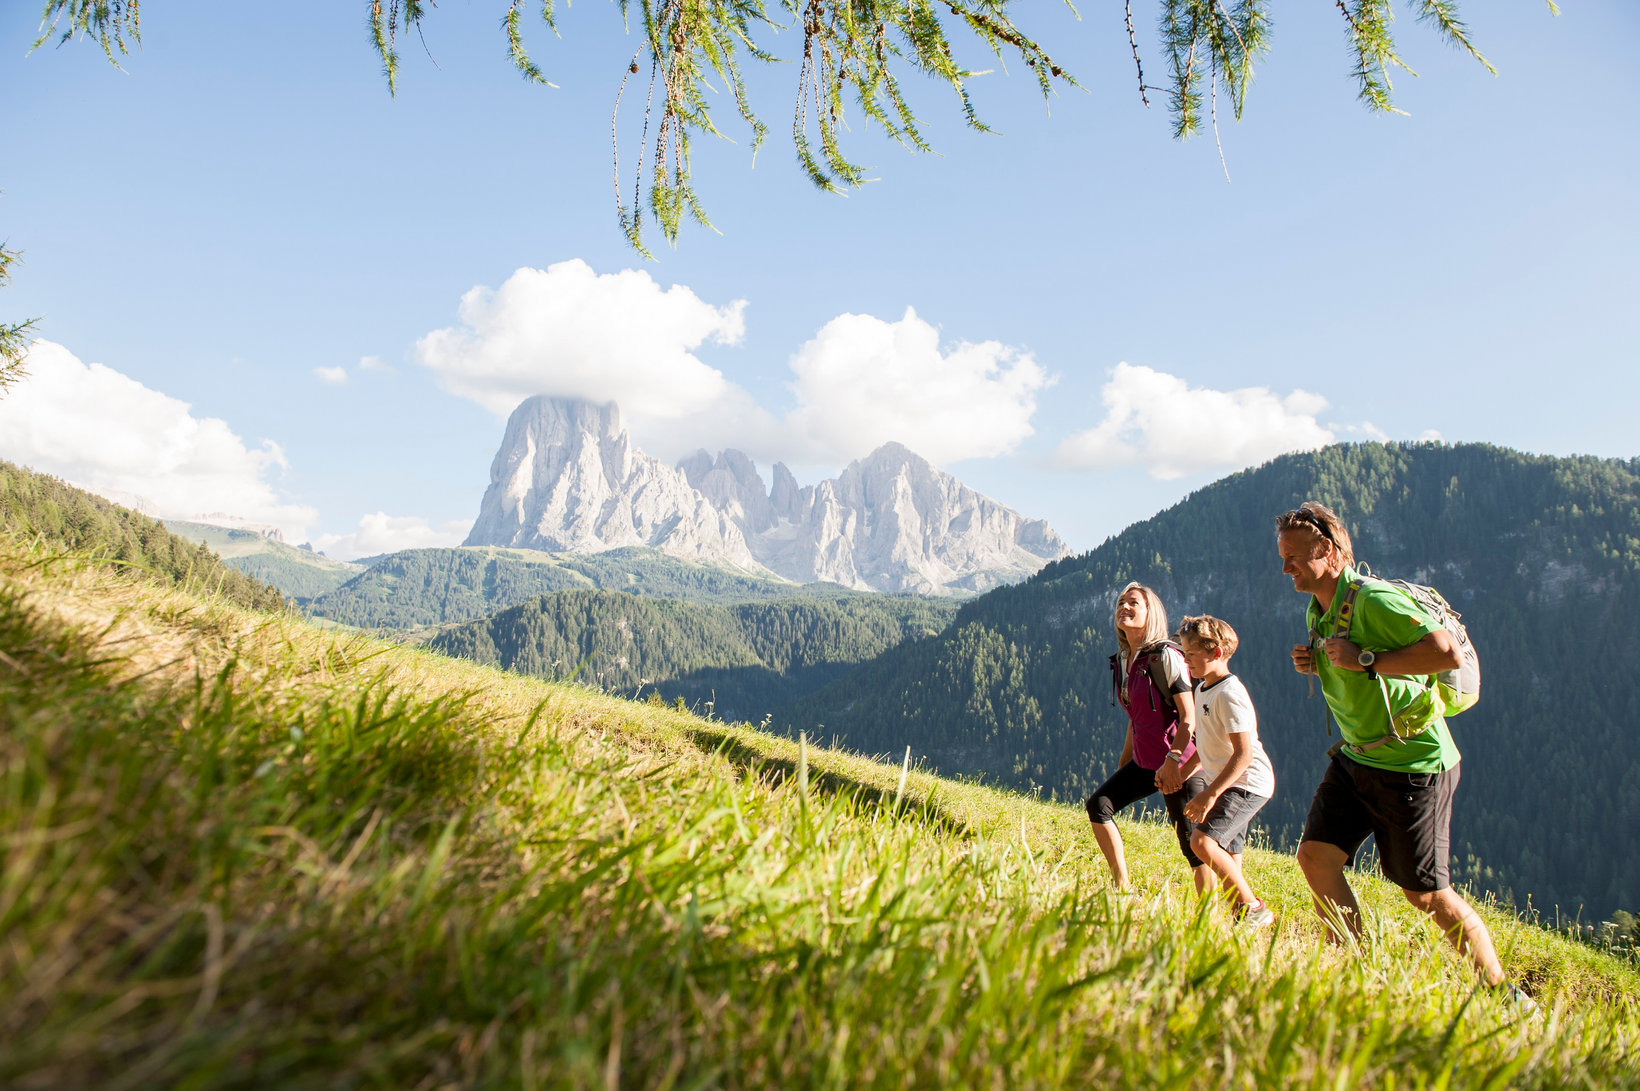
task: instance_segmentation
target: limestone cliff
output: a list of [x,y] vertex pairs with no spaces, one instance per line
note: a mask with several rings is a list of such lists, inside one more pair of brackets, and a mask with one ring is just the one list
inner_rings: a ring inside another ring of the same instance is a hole
[[634,448],[621,422],[618,406],[537,396],[520,404],[510,417],[475,524],[464,544],[504,546],[555,552],[593,552],[633,545],[654,547],[681,558],[762,571],[749,552],[738,526],[689,483],[686,474]]
[[649,545],[673,555],[806,582],[826,581],[861,590],[939,594],[974,592],[1023,579],[1068,550],[1046,522],[1026,518],[964,485],[899,444],[889,444],[847,467],[839,477],[801,488],[785,465],[775,464],[768,490],[749,456],[730,448],[713,457],[703,450],[670,467],[634,448],[614,406],[536,396],[521,404],[510,419],[476,523],[465,544],[519,547],[556,552],[591,552],[627,545]]

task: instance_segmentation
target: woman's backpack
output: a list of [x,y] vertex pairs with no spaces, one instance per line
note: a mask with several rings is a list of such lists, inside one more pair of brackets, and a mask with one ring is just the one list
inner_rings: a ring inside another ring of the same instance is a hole
[[[1147,645],[1138,651],[1138,658],[1151,684],[1151,708],[1158,711],[1163,705],[1176,708],[1176,702],[1169,688],[1162,661],[1169,647],[1182,654],[1183,648],[1172,640],[1160,640]],[[1119,652],[1111,654],[1109,659],[1112,679],[1112,706],[1119,700],[1124,709],[1129,705]]]

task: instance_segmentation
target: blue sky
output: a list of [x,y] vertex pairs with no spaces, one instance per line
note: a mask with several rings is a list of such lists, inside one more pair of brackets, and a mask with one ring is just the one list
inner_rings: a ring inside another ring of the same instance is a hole
[[[691,227],[647,262],[624,245],[613,208],[609,113],[633,48],[611,4],[583,2],[530,41],[556,89],[526,85],[506,63],[498,0],[447,0],[428,14],[425,45],[406,41],[399,96],[389,97],[364,32],[364,5],[306,0],[278,6],[147,0],[141,47],[116,71],[91,42],[27,52],[39,29],[25,4],[0,20],[0,95],[9,141],[0,169],[0,238],[25,254],[0,302],[4,320],[40,316],[35,377],[0,402],[0,453],[166,515],[222,511],[279,525],[340,555],[459,540],[476,513],[508,406],[528,392],[577,393],[620,401],[638,446],[664,456],[736,446],[813,482],[889,438],[903,441],[982,491],[1054,525],[1079,552],[1227,472],[1333,438],[1480,440],[1535,452],[1635,457],[1640,363],[1635,337],[1640,194],[1640,5],[1568,0],[1557,18],[1536,0],[1465,4],[1473,36],[1500,71],[1496,79],[1406,15],[1397,31],[1417,76],[1395,81],[1403,116],[1371,115],[1356,103],[1340,17],[1328,4],[1277,5],[1272,54],[1258,71],[1244,121],[1220,124],[1229,182],[1211,137],[1173,142],[1160,93],[1140,104],[1119,6],[1038,7],[1028,27],[1084,85],[1044,104],[1032,84],[973,53],[975,102],[997,136],[966,131],[947,93],[914,89],[937,155],[911,155],[857,124],[849,147],[878,180],[844,198],[816,192],[798,171],[788,133],[795,71],[787,65],[752,79],[771,136],[755,160],[727,103],[719,123],[738,143],[697,141],[695,181],[720,234]],[[1151,83],[1161,82],[1151,3],[1134,7]]]

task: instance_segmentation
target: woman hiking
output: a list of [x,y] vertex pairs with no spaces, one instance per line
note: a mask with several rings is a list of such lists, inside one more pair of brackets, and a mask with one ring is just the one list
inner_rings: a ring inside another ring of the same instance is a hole
[[1191,849],[1192,824],[1184,814],[1185,805],[1206,787],[1195,751],[1194,731],[1196,716],[1190,677],[1180,649],[1168,640],[1169,628],[1165,609],[1155,591],[1134,581],[1122,589],[1113,612],[1118,651],[1111,658],[1113,684],[1128,716],[1127,731],[1118,768],[1085,802],[1096,840],[1111,869],[1116,889],[1124,892],[1130,885],[1122,839],[1114,821],[1116,813],[1160,790],[1182,853],[1192,869],[1198,893],[1212,883],[1212,871]]

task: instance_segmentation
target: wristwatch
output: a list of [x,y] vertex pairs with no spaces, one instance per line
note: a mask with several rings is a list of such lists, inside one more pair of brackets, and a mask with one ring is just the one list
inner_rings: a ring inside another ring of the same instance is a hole
[[1359,653],[1357,659],[1359,664],[1365,671],[1370,678],[1377,678],[1374,666],[1376,659],[1375,653],[1369,650],[1363,649]]

